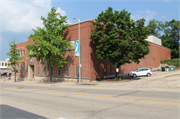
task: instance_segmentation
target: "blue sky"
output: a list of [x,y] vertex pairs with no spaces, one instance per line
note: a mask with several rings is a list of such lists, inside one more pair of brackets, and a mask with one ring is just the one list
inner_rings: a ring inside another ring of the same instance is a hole
[[135,20],[142,18],[146,18],[146,25],[148,24],[149,20],[154,19],[165,22],[165,21],[169,21],[173,19],[179,20],[180,16],[179,17],[180,11],[180,0],[0,0],[0,61],[4,61],[5,59],[10,57],[6,55],[9,51],[9,43],[14,41],[15,38],[16,43],[24,42],[28,40],[29,35],[32,33],[32,29],[36,29],[36,26],[42,27],[42,22],[40,19],[41,16],[47,16],[47,13],[50,11],[51,7],[55,7],[62,15],[66,15],[68,19],[68,23],[74,23],[78,21],[72,18],[76,17],[83,21],[96,18],[101,11],[105,11],[109,6],[116,10],[120,11],[124,9],[131,13],[131,18]]

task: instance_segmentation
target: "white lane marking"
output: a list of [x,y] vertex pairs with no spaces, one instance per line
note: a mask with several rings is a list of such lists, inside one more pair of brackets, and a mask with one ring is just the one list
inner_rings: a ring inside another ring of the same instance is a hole
[[58,118],[61,119],[66,119],[68,118],[60,117]]

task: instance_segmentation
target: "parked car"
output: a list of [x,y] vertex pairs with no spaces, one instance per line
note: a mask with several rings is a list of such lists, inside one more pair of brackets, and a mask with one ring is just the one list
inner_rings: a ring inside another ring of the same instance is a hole
[[11,77],[11,73],[9,73],[8,72],[7,77]]
[[5,72],[1,74],[1,77],[6,77],[7,76],[7,72]]
[[148,77],[152,75],[152,71],[148,68],[138,68],[137,70],[133,71],[130,72],[129,75],[130,76],[134,77],[139,76],[148,76]]

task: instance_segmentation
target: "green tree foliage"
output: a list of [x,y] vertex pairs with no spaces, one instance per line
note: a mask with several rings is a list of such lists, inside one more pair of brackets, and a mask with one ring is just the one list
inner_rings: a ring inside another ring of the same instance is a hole
[[180,38],[179,40],[180,36],[180,21],[177,21],[173,19],[174,20],[169,21],[171,22],[166,22],[165,25],[166,26],[164,32],[164,34],[160,37],[162,40],[162,45],[166,47],[171,49],[171,57],[172,59],[177,58],[179,58],[179,48]]
[[180,21],[177,21],[173,19],[174,20],[168,21],[167,21],[164,23],[160,21],[153,19],[154,20],[150,20],[148,25],[147,26],[150,31],[150,34],[160,38],[162,40],[162,44],[163,46],[171,49],[171,56],[172,60],[174,58],[179,58],[179,44],[180,30],[179,25],[180,27]]
[[[97,49],[96,52],[98,60],[99,59],[106,59],[110,60],[110,64],[116,65],[117,69],[121,65],[125,64],[126,63],[133,63],[131,62],[139,63],[142,58],[149,53],[148,42],[143,39],[147,39],[147,34],[149,34],[149,30],[144,25],[145,19],[141,19],[136,21],[132,20],[130,16],[131,13],[128,13],[125,9],[119,12],[120,11],[114,11],[113,13],[113,9],[110,6],[105,12],[101,12],[92,24],[95,25],[94,30],[90,37]],[[117,80],[119,72],[117,72],[116,74]]]
[[63,59],[64,57],[65,49],[67,49],[70,51],[71,47],[72,49],[71,43],[64,39],[63,31],[68,30],[68,25],[64,23],[67,23],[67,17],[65,16],[61,16],[60,13],[56,13],[56,9],[53,7],[49,13],[48,11],[48,15],[47,18],[43,17],[41,17],[41,20],[43,20],[43,24],[44,26],[43,28],[37,27],[37,30],[32,29],[34,32],[34,34],[31,34],[30,37],[34,42],[34,44],[30,44],[26,46],[26,47],[30,53],[28,54],[30,58],[31,57],[36,57],[37,62],[43,64],[47,63],[49,71],[50,79],[50,81],[52,81],[51,66],[52,64],[56,64],[58,67],[58,69],[62,68],[64,63],[68,63]]
[[158,21],[158,20],[153,19],[151,20],[150,20],[148,25],[147,26],[150,31],[150,35],[155,35],[153,36],[160,37],[161,35],[162,30],[163,31],[165,26],[163,22],[162,21]]
[[17,49],[15,42],[12,42],[8,45],[10,45],[10,49],[9,53],[6,54],[9,55],[11,58],[9,60],[10,63],[7,64],[12,66],[12,72],[16,73],[15,74],[14,78],[14,82],[16,82],[16,74],[18,71],[16,67],[17,67],[17,64],[18,66],[20,62],[18,61],[25,58],[24,57],[20,57],[19,55],[19,51],[22,49]]
[[161,64],[164,64],[173,65],[177,67],[179,67],[180,59],[178,58],[173,58],[175,59],[162,60],[161,59]]

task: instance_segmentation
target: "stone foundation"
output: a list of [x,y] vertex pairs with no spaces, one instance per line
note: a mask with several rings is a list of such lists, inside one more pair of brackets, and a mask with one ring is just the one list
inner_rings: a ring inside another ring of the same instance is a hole
[[[23,81],[28,79],[26,78],[20,77],[16,77],[16,81]],[[14,80],[14,76],[11,76],[11,80]]]
[[[22,81],[26,80],[33,81],[45,82],[49,82],[49,78],[51,77],[43,76],[35,76],[35,78],[34,79],[30,79],[21,77],[16,77],[16,81]],[[67,77],[52,77],[52,81],[55,82],[77,82],[78,84],[79,79],[75,78]],[[85,83],[89,83],[89,79],[82,79],[82,82]],[[14,80],[14,76],[11,76],[11,80]]]

